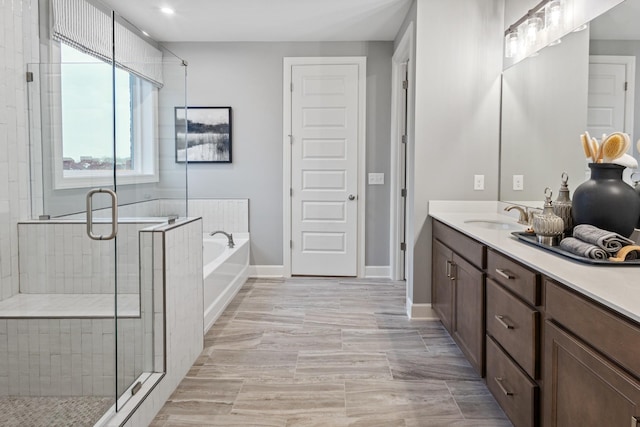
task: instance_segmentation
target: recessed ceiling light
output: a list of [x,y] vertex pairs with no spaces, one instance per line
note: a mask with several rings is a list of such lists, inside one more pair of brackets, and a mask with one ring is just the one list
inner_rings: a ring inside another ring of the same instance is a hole
[[175,11],[171,8],[167,7],[163,7],[160,9],[162,13],[169,15],[171,15],[175,13]]

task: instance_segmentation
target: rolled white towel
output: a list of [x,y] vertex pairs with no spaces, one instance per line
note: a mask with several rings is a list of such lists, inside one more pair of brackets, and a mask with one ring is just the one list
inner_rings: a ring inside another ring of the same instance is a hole
[[560,247],[566,251],[582,257],[600,260],[606,260],[609,258],[609,254],[601,248],[595,245],[583,241],[573,237],[566,237],[560,243]]
[[574,227],[573,232],[573,237],[583,241],[597,246],[609,253],[615,254],[624,246],[635,244],[635,242],[614,232],[604,230],[589,224],[581,224]]
[[625,153],[620,157],[616,159],[612,160],[612,163],[616,164],[632,169],[638,169],[638,162],[634,157],[630,155]]

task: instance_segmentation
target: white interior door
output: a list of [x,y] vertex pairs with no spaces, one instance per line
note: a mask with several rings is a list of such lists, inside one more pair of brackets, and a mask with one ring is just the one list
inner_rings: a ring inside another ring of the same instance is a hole
[[618,131],[623,131],[631,134],[633,129],[632,117],[633,105],[633,98],[627,95],[634,93],[628,89],[633,89],[633,67],[627,62],[627,58],[613,57],[605,57],[591,56],[589,67],[589,84],[587,129],[591,135],[599,138],[603,135]]
[[359,92],[359,73],[358,64],[293,65],[291,72],[292,83],[291,100],[291,274],[298,275],[331,276],[356,276],[358,264],[358,183]]

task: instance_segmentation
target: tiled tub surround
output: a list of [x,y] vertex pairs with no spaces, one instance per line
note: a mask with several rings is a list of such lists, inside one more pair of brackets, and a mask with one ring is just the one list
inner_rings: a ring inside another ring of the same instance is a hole
[[534,269],[547,276],[603,304],[613,310],[640,323],[640,289],[637,285],[640,267],[622,267],[594,266],[574,261],[522,242],[511,235],[511,231],[486,229],[465,221],[481,219],[516,222],[518,213],[514,211],[510,212],[515,216],[507,216],[503,210],[506,205],[499,202],[471,202],[429,201],[430,216]]
[[203,238],[204,316],[204,332],[208,331],[237,293],[248,278],[249,260],[249,233],[234,233],[235,248],[229,248],[227,239],[223,234],[210,237],[208,233],[204,233]]
[[[249,199],[188,199],[188,217],[202,217],[203,229],[206,232],[221,230],[234,233],[249,232]],[[118,210],[119,218],[158,218],[165,222],[168,216],[184,216],[184,199],[154,199],[120,206]],[[94,212],[94,218],[110,218],[110,212],[107,208]],[[85,220],[85,213],[66,216],[65,219]]]

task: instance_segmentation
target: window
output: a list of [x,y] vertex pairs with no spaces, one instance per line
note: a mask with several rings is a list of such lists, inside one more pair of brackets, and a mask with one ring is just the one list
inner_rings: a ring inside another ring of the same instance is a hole
[[117,66],[113,73],[112,65],[74,48],[64,43],[60,43],[60,106],[59,111],[60,129],[55,138],[54,172],[56,188],[74,188],[110,184],[113,179],[113,169],[115,164],[118,184],[150,182],[157,182],[157,87],[148,81]]

